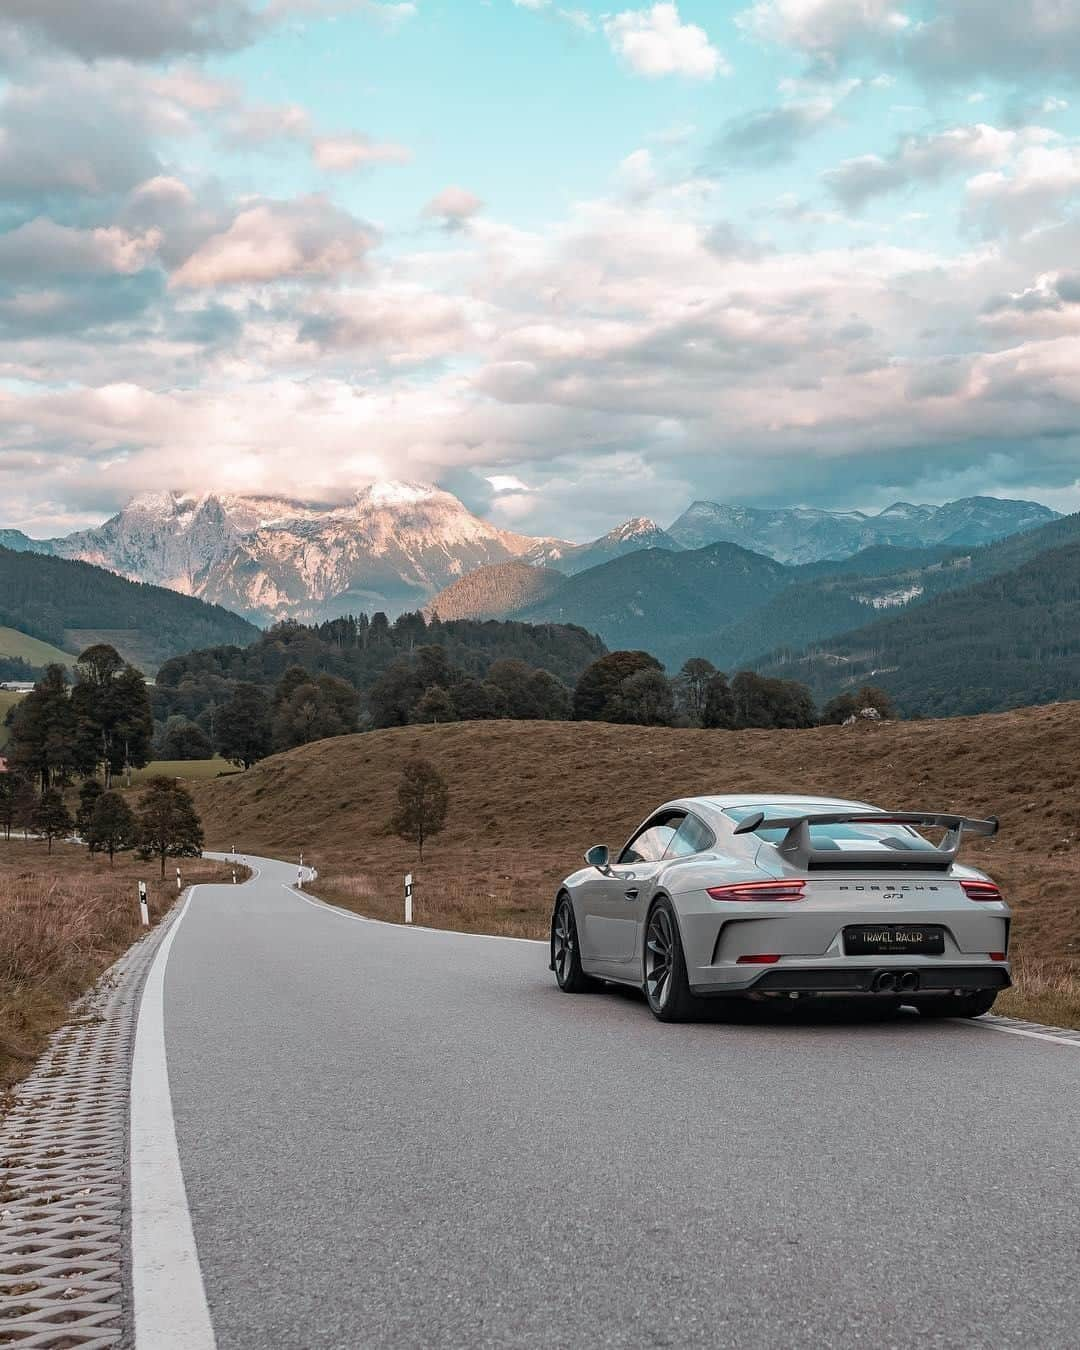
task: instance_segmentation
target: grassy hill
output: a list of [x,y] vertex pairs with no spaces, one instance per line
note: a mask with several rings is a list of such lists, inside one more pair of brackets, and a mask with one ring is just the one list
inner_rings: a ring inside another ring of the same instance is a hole
[[229,611],[161,587],[132,582],[104,569],[89,564],[0,548],[0,624],[55,647],[75,650],[104,637],[128,659],[150,674],[168,657],[198,647],[226,644],[245,645],[260,636],[258,628]]
[[67,666],[74,665],[75,655],[49,643],[9,627],[0,627],[0,656],[20,659],[35,667],[41,667],[50,663],[57,663]]
[[[1073,794],[1080,743],[1080,702],[976,718],[780,731],[716,732],[577,723],[465,723],[396,729],[320,742],[267,760],[246,773],[197,787],[211,847],[228,848],[235,838],[245,850],[289,858],[302,849],[321,871],[317,893],[366,913],[398,919],[403,873],[417,875],[417,922],[543,937],[555,888],[593,843],[621,844],[651,808],[671,796],[733,790],[825,793],[868,800],[890,808],[933,807],[1000,816],[1004,826],[998,839],[972,845],[967,855],[1002,881],[1018,911],[1016,946],[1030,961],[1045,958],[1080,970],[1080,917],[1075,880],[1080,833],[1080,809]],[[417,751],[434,760],[451,783],[451,818],[421,867],[409,845],[383,834],[404,760]]]

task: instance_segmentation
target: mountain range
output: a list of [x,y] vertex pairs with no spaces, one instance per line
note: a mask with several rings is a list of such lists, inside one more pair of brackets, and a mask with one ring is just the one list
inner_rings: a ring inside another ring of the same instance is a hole
[[0,547],[94,563],[130,579],[162,586],[217,604],[262,624],[285,618],[319,620],[350,612],[384,610],[391,615],[429,605],[450,585],[484,567],[518,561],[572,577],[649,549],[675,554],[725,542],[786,565],[845,559],[868,547],[973,546],[1055,520],[1055,513],[1039,504],[978,497],[934,507],[898,503],[878,515],[799,508],[769,511],[697,501],[666,531],[646,517],[629,520],[601,538],[584,544],[521,535],[502,529],[475,515],[453,494],[427,484],[382,481],[362,490],[345,505],[313,504],[276,496],[154,492],[139,495],[102,525],[61,538],[34,540],[17,530],[0,530]]

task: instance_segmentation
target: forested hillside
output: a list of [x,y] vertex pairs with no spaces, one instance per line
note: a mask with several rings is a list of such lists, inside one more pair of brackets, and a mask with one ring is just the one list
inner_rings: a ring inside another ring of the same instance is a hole
[[197,647],[223,643],[246,644],[258,637],[259,629],[230,611],[163,588],[130,581],[96,566],[43,555],[0,548],[0,626],[8,626],[69,651],[91,644],[85,635],[107,633],[109,642],[148,672],[171,655]]
[[[1025,705],[1080,698],[1080,542],[1042,554],[1005,573],[960,590],[944,594],[819,645],[799,655],[763,661],[759,666],[766,674],[805,681],[822,698],[868,680],[886,689],[908,715],[942,716],[1008,709]],[[1053,532],[1066,525],[1064,520],[1046,528]]]
[[296,744],[365,725],[384,726],[420,721],[470,720],[504,716],[549,718],[569,716],[571,690],[583,670],[606,652],[603,643],[580,628],[556,625],[530,625],[516,622],[426,621],[420,613],[404,615],[391,624],[382,613],[309,626],[291,623],[280,624],[247,647],[225,646],[195,651],[166,662],[159,671],[152,702],[159,727],[190,735],[191,723],[217,748],[234,757],[220,739],[223,724],[262,727],[251,742],[259,758],[271,745]]
[[565,576],[552,569],[515,560],[488,565],[467,574],[442,591],[424,611],[428,617],[435,615],[444,620],[469,619],[503,619],[550,597],[565,584]]
[[518,617],[529,621],[575,623],[601,635],[608,647],[649,650],[670,668],[677,669],[690,655],[710,655],[702,646],[701,637],[743,617],[790,584],[791,571],[782,564],[733,544],[721,543],[698,550],[674,553],[664,549],[650,549],[630,554],[573,576],[550,598],[520,611]]

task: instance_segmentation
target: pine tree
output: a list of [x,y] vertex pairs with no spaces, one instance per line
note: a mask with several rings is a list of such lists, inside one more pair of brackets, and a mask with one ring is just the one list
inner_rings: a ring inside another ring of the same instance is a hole
[[23,770],[37,781],[42,792],[48,790],[56,780],[62,782],[75,770],[92,767],[93,760],[80,755],[76,744],[75,721],[63,667],[57,664],[50,664],[32,690],[16,707],[10,729],[10,759],[14,767]]

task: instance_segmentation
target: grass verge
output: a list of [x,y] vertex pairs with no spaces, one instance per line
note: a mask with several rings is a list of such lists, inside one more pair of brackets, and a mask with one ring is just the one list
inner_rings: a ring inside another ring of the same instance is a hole
[[[0,841],[0,1090],[9,1087],[30,1071],[51,1032],[65,1023],[70,1003],[81,994],[142,934],[137,899],[137,881],[147,880],[151,922],[155,924],[176,899],[175,879],[160,880],[153,865],[122,854],[111,869],[107,860],[75,845],[55,844],[51,856],[43,842]],[[231,875],[231,867],[198,858],[180,860],[184,881],[226,881]]]

